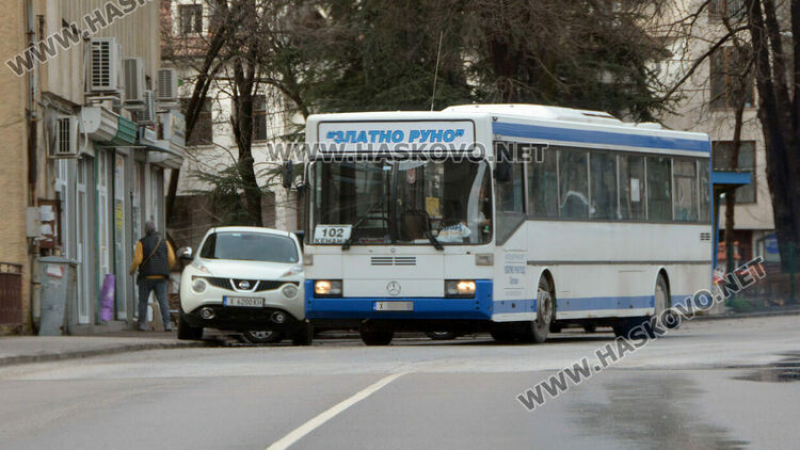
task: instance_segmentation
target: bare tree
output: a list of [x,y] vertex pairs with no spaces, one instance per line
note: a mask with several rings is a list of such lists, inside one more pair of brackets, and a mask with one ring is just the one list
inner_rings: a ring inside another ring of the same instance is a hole
[[752,51],[752,71],[758,96],[758,118],[761,124],[766,150],[766,174],[771,196],[774,221],[784,270],[790,263],[790,247],[800,245],[800,186],[796,174],[800,172],[800,89],[796,86],[800,76],[800,41],[797,37],[800,32],[800,0],[746,0],[742,2],[726,2],[707,0],[702,2],[693,13],[683,19],[683,23],[691,26],[701,14],[715,13],[724,15],[729,20],[726,32],[708,41],[708,50],[694,61],[686,76],[678,81],[668,93],[673,93],[719,48],[736,40],[748,43]]

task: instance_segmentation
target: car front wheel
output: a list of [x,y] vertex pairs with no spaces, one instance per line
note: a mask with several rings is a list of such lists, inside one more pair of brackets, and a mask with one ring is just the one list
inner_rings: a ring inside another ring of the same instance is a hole
[[243,332],[243,337],[249,342],[255,344],[260,344],[277,343],[284,339],[284,335],[278,331],[270,330],[252,330]]
[[203,327],[192,327],[185,319],[183,313],[180,313],[178,324],[177,336],[179,340],[201,340],[203,336]]

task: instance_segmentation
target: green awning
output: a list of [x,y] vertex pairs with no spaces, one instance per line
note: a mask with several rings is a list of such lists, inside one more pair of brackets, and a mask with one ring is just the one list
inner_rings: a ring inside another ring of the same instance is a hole
[[137,140],[137,125],[134,121],[129,120],[122,116],[118,116],[118,127],[116,135],[110,142],[110,144],[119,146],[134,145]]

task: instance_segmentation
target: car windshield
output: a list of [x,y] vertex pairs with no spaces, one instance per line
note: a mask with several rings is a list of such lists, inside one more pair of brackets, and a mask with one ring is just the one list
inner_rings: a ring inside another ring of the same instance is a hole
[[202,249],[200,256],[207,259],[218,259],[286,263],[297,263],[299,258],[295,242],[290,237],[269,234],[249,232],[217,232],[208,236]]
[[309,242],[320,244],[410,244],[429,245],[435,241],[442,244],[480,244],[490,242],[492,234],[492,213],[489,167],[485,161],[398,161],[384,159],[378,160],[314,163],[311,170],[313,188],[312,213],[310,224]]

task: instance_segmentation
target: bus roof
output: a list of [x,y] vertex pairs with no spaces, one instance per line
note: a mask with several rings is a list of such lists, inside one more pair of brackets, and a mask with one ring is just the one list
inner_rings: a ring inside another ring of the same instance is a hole
[[437,112],[421,111],[374,112],[343,113],[315,115],[309,116],[308,125],[314,127],[321,122],[384,122],[427,121],[467,119],[474,121],[479,128],[482,124],[492,135],[504,138],[546,142],[567,145],[580,145],[589,147],[639,150],[663,150],[697,156],[709,156],[711,148],[708,134],[665,129],[657,123],[632,123],[624,122],[605,112],[526,104],[474,104],[453,106]]

